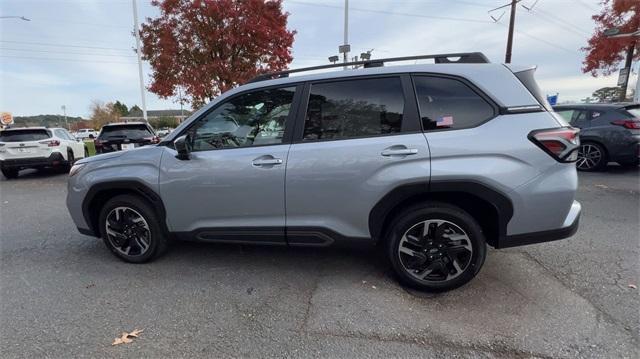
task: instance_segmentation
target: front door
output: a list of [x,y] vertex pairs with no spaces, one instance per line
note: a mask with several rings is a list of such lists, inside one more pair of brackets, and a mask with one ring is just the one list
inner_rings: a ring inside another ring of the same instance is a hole
[[188,160],[176,159],[176,151],[170,148],[163,154],[160,175],[160,190],[166,209],[168,221],[173,231],[185,233],[202,240],[243,242],[284,243],[285,209],[284,187],[286,160],[290,145],[288,139],[288,126],[293,116],[292,105],[296,87],[266,89],[240,94],[220,103],[185,130],[192,151]]

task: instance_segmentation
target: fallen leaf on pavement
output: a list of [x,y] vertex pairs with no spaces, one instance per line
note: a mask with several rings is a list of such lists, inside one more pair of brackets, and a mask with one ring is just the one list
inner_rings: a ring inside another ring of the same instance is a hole
[[115,339],[112,345],[116,345],[123,344],[131,343],[133,340],[129,338],[138,338],[139,334],[143,332],[143,329],[135,329],[135,330],[129,333],[125,332],[123,332],[121,336]]
[[607,189],[608,187],[608,186],[601,184],[596,184],[595,186],[600,188]]
[[637,286],[633,284],[629,284],[628,287],[632,289],[637,289]]

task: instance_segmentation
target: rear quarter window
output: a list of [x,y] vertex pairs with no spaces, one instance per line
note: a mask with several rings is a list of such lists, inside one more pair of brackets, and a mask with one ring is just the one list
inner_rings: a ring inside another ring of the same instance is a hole
[[33,130],[5,130],[0,133],[0,142],[20,142],[35,141],[44,140],[49,138],[52,136],[48,130],[40,129],[35,129]]
[[496,113],[494,106],[487,102],[483,97],[462,81],[456,79],[430,76],[415,76],[413,77],[423,130],[463,129],[477,126],[494,117]]

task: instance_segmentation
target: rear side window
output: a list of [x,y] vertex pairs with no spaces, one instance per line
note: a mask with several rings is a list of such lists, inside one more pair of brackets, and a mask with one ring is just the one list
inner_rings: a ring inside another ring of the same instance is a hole
[[104,126],[99,136],[100,139],[118,138],[137,139],[142,139],[146,137],[150,137],[154,135],[147,126],[143,124],[137,124],[135,125],[120,125]]
[[422,122],[424,130],[459,129],[477,126],[495,116],[495,108],[463,82],[455,79],[429,76],[414,76],[414,83]]
[[49,131],[42,129],[35,129],[33,130],[7,130],[0,132],[0,142],[17,142],[36,141],[43,140],[47,139],[51,137]]
[[400,77],[395,77],[352,80],[313,84],[311,86],[303,136],[303,140],[307,141],[318,140],[332,140],[384,135],[399,133],[401,129],[404,109],[404,97]]

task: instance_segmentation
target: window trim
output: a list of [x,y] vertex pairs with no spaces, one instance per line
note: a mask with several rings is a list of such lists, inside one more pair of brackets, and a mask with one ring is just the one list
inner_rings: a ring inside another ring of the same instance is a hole
[[[336,141],[343,141],[382,137],[405,135],[413,133],[421,133],[421,128],[419,122],[419,117],[415,105],[415,100],[408,91],[412,85],[409,73],[391,73],[389,74],[357,75],[345,77],[327,79],[323,79],[305,82],[301,101],[295,123],[295,130],[293,140],[293,144],[306,143],[312,143]],[[404,102],[402,123],[400,132],[353,137],[345,138],[320,139],[308,140],[303,139],[311,86],[317,84],[363,80],[370,79],[382,79],[385,78],[399,78]]]
[[[426,133],[437,132],[451,131],[469,129],[478,127],[498,117],[501,113],[500,106],[488,95],[477,87],[474,83],[463,77],[454,75],[421,72],[411,73],[411,77],[418,114],[420,126],[422,127],[422,132]],[[493,116],[478,123],[471,126],[467,126],[454,128],[428,129],[424,128],[421,116],[415,78],[418,77],[430,77],[450,79],[459,81],[486,102],[493,110]]]
[[[268,90],[286,88],[294,88],[294,95],[292,101],[291,108],[285,122],[285,129],[281,143],[265,144],[240,147],[234,147],[194,151],[194,153],[199,152],[204,152],[226,150],[232,150],[271,146],[292,144],[293,133],[296,115],[299,108],[304,82],[293,82],[291,83],[268,86],[246,90],[230,96],[216,104],[191,122],[183,130],[178,133],[175,138],[182,136],[200,121],[218,108],[228,102],[238,97],[251,93]],[[170,148],[175,149],[172,141],[165,144],[165,145]]]

